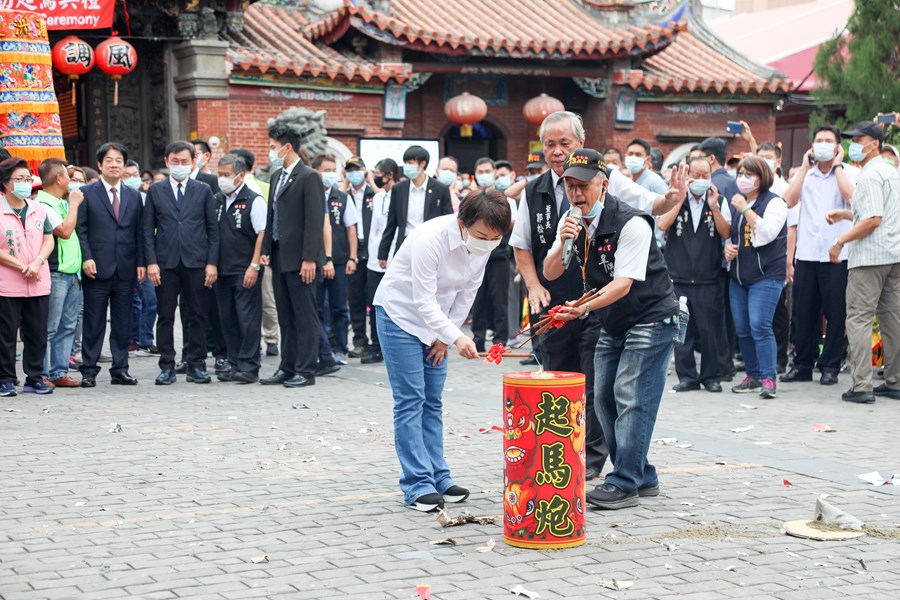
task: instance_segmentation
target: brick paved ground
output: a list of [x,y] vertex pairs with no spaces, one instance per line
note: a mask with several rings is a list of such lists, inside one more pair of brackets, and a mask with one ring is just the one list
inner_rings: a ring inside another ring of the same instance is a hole
[[[653,444],[652,459],[661,471],[662,497],[643,500],[640,508],[588,514],[588,543],[581,548],[543,553],[505,547],[501,525],[469,525],[441,531],[434,517],[403,509],[397,484],[398,468],[392,445],[391,397],[383,367],[353,365],[303,391],[228,384],[153,386],[155,359],[134,358],[131,371],[142,383],[134,389],[110,387],[103,372],[98,388],[0,400],[0,592],[3,599],[132,598],[417,598],[415,584],[429,583],[435,600],[513,597],[509,590],[519,584],[545,598],[780,598],[896,597],[900,570],[900,487],[872,487],[855,477],[867,471],[900,472],[900,452],[894,436],[900,421],[900,402],[881,399],[873,406],[846,405],[838,399],[845,386],[783,385],[775,402],[728,394],[665,394],[655,438],[677,438],[675,444]],[[453,359],[445,397],[446,451],[457,481],[475,491],[464,507],[474,514],[501,514],[502,442],[498,433],[478,434],[478,428],[500,422],[500,374],[518,365],[486,366]],[[783,520],[811,518],[817,495],[827,493],[829,501],[873,526],[894,533],[893,539],[870,536],[852,542],[822,543],[788,537],[779,532]],[[613,591],[599,584],[611,579],[635,582],[629,590]],[[452,535],[458,546],[435,546],[429,542]],[[476,553],[491,537],[498,542],[492,553]],[[815,432],[812,423],[827,423],[836,433]],[[729,430],[749,425],[755,428],[739,435]],[[272,372],[275,361],[267,358],[264,372]],[[114,421],[122,432],[110,433]]]

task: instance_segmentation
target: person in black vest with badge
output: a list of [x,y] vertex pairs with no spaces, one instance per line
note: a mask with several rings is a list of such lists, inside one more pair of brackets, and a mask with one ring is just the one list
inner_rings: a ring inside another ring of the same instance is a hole
[[228,153],[218,161],[218,186],[221,191],[216,194],[220,239],[219,252],[219,274],[216,290],[222,332],[225,342],[230,369],[217,374],[218,380],[245,383],[256,383],[259,374],[262,309],[262,295],[260,258],[267,217],[267,207],[263,198],[243,183],[247,168],[244,158]]
[[[600,324],[593,365],[595,410],[599,418],[613,467],[603,483],[585,496],[591,505],[605,509],[617,509],[639,505],[639,496],[655,496],[659,494],[657,473],[647,456],[678,328],[677,323],[678,304],[662,253],[654,242],[652,217],[607,194],[608,172],[600,152],[590,149],[579,149],[568,155],[563,176],[569,201],[583,213],[581,220],[566,215],[560,222],[558,235],[543,264],[543,274],[550,283],[570,275],[572,263],[584,279],[584,287],[598,289],[601,296],[577,308],[570,300],[557,316],[568,322],[559,332],[595,318]],[[569,270],[563,267],[562,256],[566,240],[571,240],[577,260],[572,260]]]
[[[359,156],[351,156],[344,165],[346,179],[348,186],[346,192],[359,217],[356,227],[356,233],[358,241],[358,252],[353,273],[348,275],[348,289],[349,311],[353,334],[353,348],[349,353],[349,358],[362,358],[369,350],[369,337],[366,332],[368,306],[368,238],[371,227],[375,189],[368,183],[369,175],[365,164]],[[377,341],[376,322],[373,314],[370,324],[370,330],[373,341]]]
[[[700,390],[701,383],[709,392],[721,392],[720,371],[720,341],[724,316],[724,285],[721,278],[721,266],[723,259],[723,243],[730,237],[731,209],[711,181],[711,168],[705,156],[691,159],[689,166],[689,190],[682,203],[658,219],[658,228],[666,233],[665,258],[669,273],[673,281],[676,295],[686,297],[691,317],[687,326],[685,343],[675,348],[675,367],[680,382],[672,389],[677,392]],[[695,341],[700,343],[701,368],[698,376],[694,352]]]

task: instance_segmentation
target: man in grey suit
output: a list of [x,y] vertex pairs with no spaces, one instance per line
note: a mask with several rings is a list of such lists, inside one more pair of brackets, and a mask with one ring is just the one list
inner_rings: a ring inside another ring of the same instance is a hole
[[209,186],[189,178],[193,168],[194,148],[189,142],[173,142],[166,148],[165,160],[171,175],[168,179],[155,183],[148,189],[144,212],[144,242],[148,277],[157,289],[158,306],[157,341],[160,354],[159,364],[161,372],[155,381],[156,385],[169,385],[175,381],[174,318],[179,292],[185,295],[189,327],[187,382],[207,383],[211,380],[206,370],[206,296],[204,287],[209,288],[216,282],[219,251],[219,235],[215,200]]

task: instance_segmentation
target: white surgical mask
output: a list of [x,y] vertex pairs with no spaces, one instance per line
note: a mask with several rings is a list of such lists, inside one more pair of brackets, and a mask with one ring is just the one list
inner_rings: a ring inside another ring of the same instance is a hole
[[78,182],[74,181],[70,181],[68,185],[68,192],[72,192],[81,188],[85,184]]
[[696,179],[689,184],[690,192],[694,195],[698,197],[703,196],[710,188],[711,181],[707,179]]
[[30,181],[22,182],[13,182],[13,194],[20,199],[25,200],[29,198],[32,194],[32,184]]
[[278,169],[282,167],[285,160],[279,156],[279,150],[273,149],[269,151],[268,159],[269,159],[270,170],[274,170]]
[[616,171],[620,169],[619,165],[615,164],[607,163],[607,170],[611,172],[612,171]]
[[408,179],[413,180],[418,177],[419,172],[418,165],[414,164],[408,164],[404,163],[403,168],[403,173]]
[[632,174],[637,174],[644,170],[645,160],[644,158],[636,156],[625,156],[625,165]]
[[535,174],[527,177],[527,181],[531,182],[538,178],[541,175]]
[[352,186],[357,187],[361,185],[365,179],[365,171],[356,170],[347,172],[346,177],[348,181]]
[[227,195],[232,194],[237,188],[234,182],[234,178],[224,177],[219,176],[217,179],[218,185],[221,191]]
[[171,177],[177,181],[182,181],[186,179],[190,176],[192,169],[191,165],[175,165],[169,167]]
[[768,166],[770,170],[773,174],[776,172],[776,161],[773,159],[764,159],[765,162]]
[[[122,181],[125,186],[131,189],[136,190],[140,188],[142,182],[140,177],[136,176],[128,177],[123,179]],[[70,184],[71,187],[71,181]]]
[[483,240],[473,237],[466,228],[466,234],[465,245],[470,253],[477,256],[483,256],[489,254],[500,245],[502,240]]
[[730,177],[735,178],[737,173],[736,169],[726,169],[726,172]]
[[813,144],[813,155],[816,161],[825,162],[832,160],[836,155],[835,145],[829,142],[819,142]]
[[493,173],[483,173],[479,174],[476,174],[476,183],[480,186],[488,187],[494,184],[494,177]]
[[438,171],[438,181],[444,185],[451,186],[456,180],[456,174],[451,171],[444,169]]
[[323,185],[329,188],[339,183],[340,178],[336,172],[330,171],[328,172],[324,172],[320,175],[322,175]]
[[509,175],[506,175],[499,177],[495,180],[494,184],[497,189],[501,191],[508,189],[511,185],[511,179]]

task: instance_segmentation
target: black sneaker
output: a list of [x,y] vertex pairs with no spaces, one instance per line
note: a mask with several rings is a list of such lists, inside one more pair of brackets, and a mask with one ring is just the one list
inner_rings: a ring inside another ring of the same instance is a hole
[[638,496],[643,498],[644,497],[654,497],[659,496],[660,492],[659,484],[655,484],[657,485],[646,486],[638,488]]
[[370,350],[360,359],[361,364],[374,364],[382,362],[384,361],[383,354],[378,350],[374,351]]
[[348,358],[360,358],[365,355],[367,349],[366,347],[356,346],[348,353]]
[[891,389],[886,384],[882,384],[876,387],[875,387],[873,391],[874,395],[879,396],[885,397],[897,400],[900,400],[900,390]]
[[325,376],[333,374],[339,371],[341,367],[334,362],[328,363],[324,363],[320,362],[315,372],[315,376]]
[[732,387],[731,389],[733,393],[759,393],[763,387],[762,382],[749,376],[746,376],[741,384]]
[[441,495],[437,493],[430,493],[419,497],[412,503],[406,506],[409,508],[422,512],[431,512],[439,508],[444,508],[444,501]]
[[873,392],[857,391],[850,390],[842,394],[842,400],[845,401],[855,403],[861,403],[869,404],[875,402],[875,396]]
[[637,490],[629,492],[625,492],[613,485],[605,482],[586,494],[586,499],[589,504],[598,508],[610,510],[615,510],[630,507],[635,507],[639,505],[639,494]]
[[274,343],[266,343],[266,347],[265,354],[267,356],[278,356],[279,352],[278,345]]
[[453,485],[442,494],[444,501],[448,503],[457,503],[465,500],[469,497],[470,491],[457,485]]
[[185,361],[181,361],[176,364],[176,366],[174,370],[176,374],[186,374],[187,370],[187,364]]

